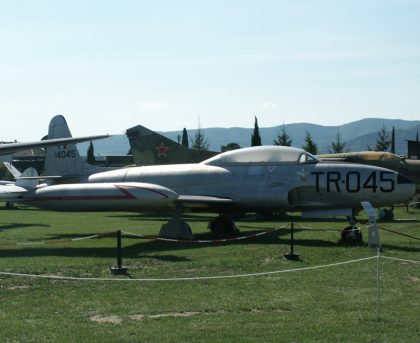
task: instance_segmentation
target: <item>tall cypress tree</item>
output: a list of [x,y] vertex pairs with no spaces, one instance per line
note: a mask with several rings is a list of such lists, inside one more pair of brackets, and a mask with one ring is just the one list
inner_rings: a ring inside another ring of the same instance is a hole
[[90,143],[89,147],[87,151],[87,162],[94,165],[96,162],[96,160],[94,154],[94,147],[92,141],[90,141]]
[[189,144],[188,135],[186,128],[183,129],[182,138],[182,142],[181,144],[187,148],[189,148]]
[[253,133],[251,137],[251,146],[261,146],[261,138],[260,136],[258,124],[257,118],[255,115],[254,129]]
[[395,154],[396,149],[395,148],[395,130],[394,125],[392,129],[391,145],[391,152]]

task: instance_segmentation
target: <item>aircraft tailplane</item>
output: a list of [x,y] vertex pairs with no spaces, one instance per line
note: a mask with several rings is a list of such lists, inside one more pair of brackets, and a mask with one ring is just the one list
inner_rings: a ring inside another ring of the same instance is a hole
[[39,184],[38,173],[36,169],[32,167],[30,167],[23,171],[20,176],[16,178],[16,180],[15,185],[27,189],[35,189],[38,184]]

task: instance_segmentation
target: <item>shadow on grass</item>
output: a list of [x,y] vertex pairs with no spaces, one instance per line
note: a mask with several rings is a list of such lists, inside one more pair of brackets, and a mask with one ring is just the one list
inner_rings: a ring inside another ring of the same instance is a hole
[[[231,245],[236,245],[243,246],[253,244],[290,245],[289,234],[291,230],[285,229],[280,229],[262,236],[222,243],[198,243],[170,242],[153,240],[139,241],[139,238],[125,237],[122,238],[123,250],[122,249],[123,258],[149,258],[171,262],[176,262],[189,261],[188,258],[176,256],[176,251],[188,250]],[[106,258],[116,257],[116,238],[107,237],[108,241],[101,247],[96,246],[84,247],[77,247],[71,246],[59,247],[48,244],[56,242],[62,245],[67,243],[59,241],[68,239],[79,238],[79,234],[55,234],[53,239],[47,240],[45,245],[35,247],[33,246],[20,246],[19,249],[11,248],[1,249],[2,257],[39,257],[44,256]],[[298,239],[294,241],[296,246],[335,247],[340,246],[341,242],[333,242],[320,239]],[[216,235],[209,233],[195,234],[195,240],[211,240],[238,237],[235,235]],[[261,233],[261,229],[260,230],[247,231],[243,236]],[[101,244],[96,241],[95,245]],[[110,238],[114,242],[109,242]],[[69,242],[69,244],[74,244],[74,242]],[[160,255],[166,252],[170,253]]]
[[4,231],[5,230],[16,229],[32,227],[50,227],[50,225],[37,223],[30,224],[26,223],[9,223],[7,224],[1,224],[0,227],[0,232]]
[[[96,258],[105,258],[107,259],[112,258],[116,259],[117,253],[116,247],[55,247],[47,246],[37,247],[31,246],[18,249],[1,249],[1,253],[2,257],[7,258],[48,257],[55,257]],[[147,255],[144,253],[151,252],[168,251],[174,249],[159,249],[153,248],[146,251],[143,246],[139,247],[140,244],[136,244],[131,246],[123,246],[122,253],[123,258],[147,258],[170,262],[178,262],[191,261],[190,259],[172,254]]]
[[[123,237],[123,258],[147,258],[170,262],[178,262],[191,261],[188,258],[175,255],[176,251],[216,247],[222,245],[240,245],[245,246],[251,244],[269,244],[290,245],[290,239],[279,239],[279,235],[268,234],[267,236],[225,243],[216,244],[212,243],[198,244],[177,243],[173,242],[154,241],[138,242],[130,245],[126,242],[136,239]],[[108,244],[110,246],[102,247],[56,247],[49,245],[45,245],[41,247],[20,247],[19,249],[1,248],[2,257],[11,257],[15,258],[24,257],[44,257],[48,256],[65,257],[107,258],[112,258],[116,257],[116,244],[112,246]],[[295,248],[304,247],[333,248],[342,246],[355,247],[354,245],[347,245],[339,241],[335,242],[319,239],[294,239]],[[389,244],[383,244],[384,251],[389,250],[397,250],[407,252],[420,252],[420,248],[401,246]],[[209,234],[197,235],[195,239],[207,239]],[[365,242],[356,246],[366,246]],[[170,254],[161,254],[167,252]],[[67,237],[70,235],[62,235]]]

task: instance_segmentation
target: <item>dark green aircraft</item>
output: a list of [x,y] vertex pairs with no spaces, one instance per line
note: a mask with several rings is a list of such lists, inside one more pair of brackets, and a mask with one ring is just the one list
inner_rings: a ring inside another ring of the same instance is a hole
[[160,165],[167,164],[190,163],[197,163],[207,159],[216,155],[219,152],[190,149],[138,124],[137,126],[127,129],[126,134],[128,138],[134,159],[136,165]]

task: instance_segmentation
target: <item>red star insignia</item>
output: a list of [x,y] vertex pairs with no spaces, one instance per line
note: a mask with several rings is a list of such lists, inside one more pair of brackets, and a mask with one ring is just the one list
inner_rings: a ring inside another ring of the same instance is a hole
[[169,149],[169,147],[166,147],[162,141],[159,147],[158,145],[156,148],[158,152],[158,157],[165,156],[165,157],[167,156],[167,152]]

